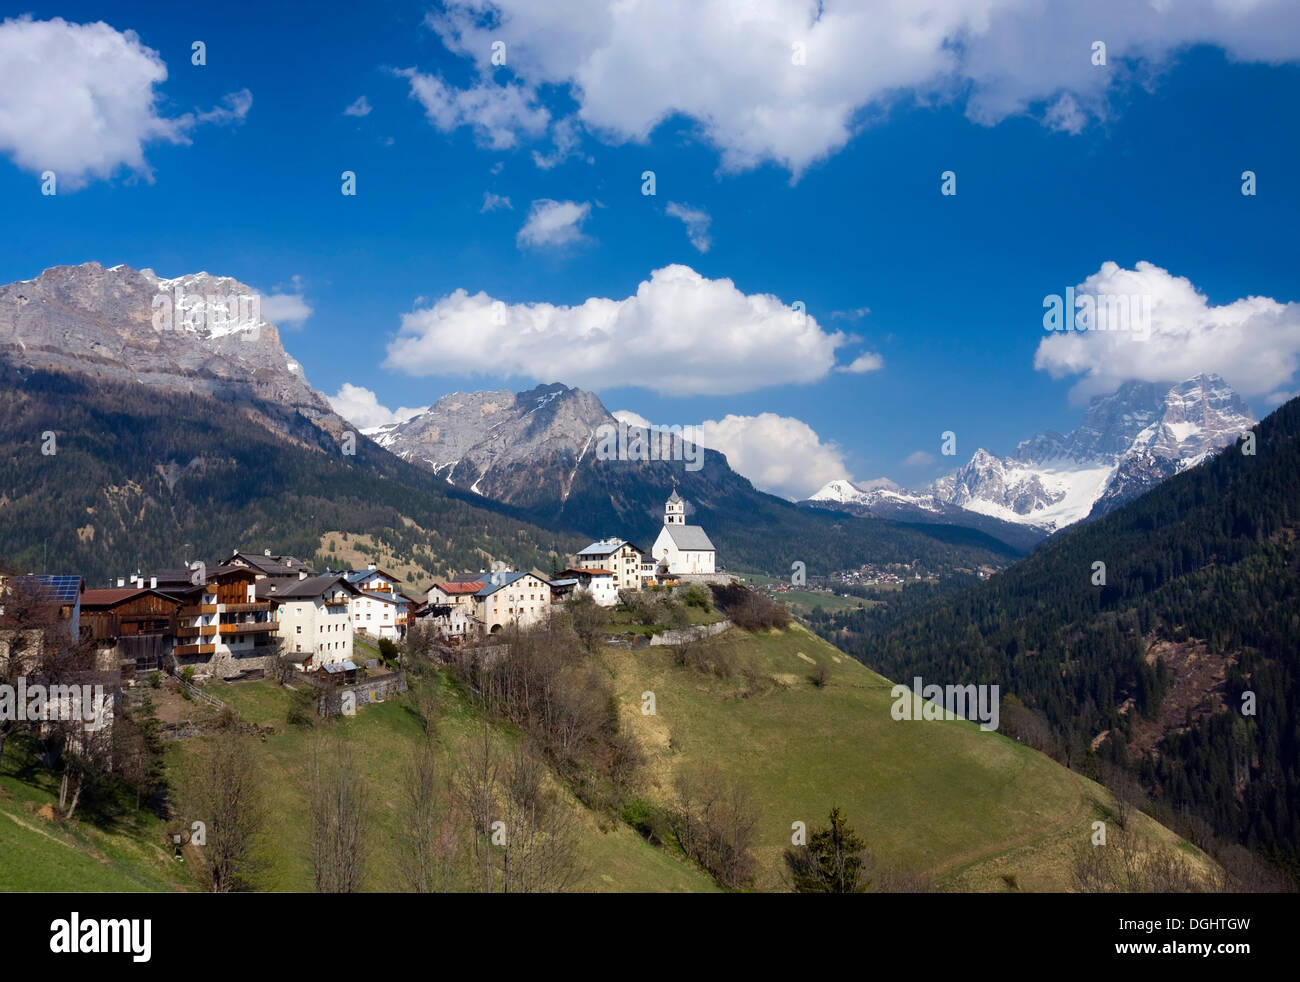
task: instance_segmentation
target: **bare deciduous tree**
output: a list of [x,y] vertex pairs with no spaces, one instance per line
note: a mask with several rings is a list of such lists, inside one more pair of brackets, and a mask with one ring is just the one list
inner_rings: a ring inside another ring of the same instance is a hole
[[251,746],[251,738],[231,726],[219,730],[200,744],[190,765],[183,775],[183,804],[189,819],[202,821],[206,829],[206,844],[200,848],[207,888],[212,892],[223,893],[248,888],[250,877],[263,866],[255,856],[258,842],[263,832],[266,815],[265,784]]
[[312,774],[313,855],[316,891],[324,893],[351,893],[359,891],[365,864],[365,786],[350,745],[338,737],[328,744],[318,736],[313,749]]

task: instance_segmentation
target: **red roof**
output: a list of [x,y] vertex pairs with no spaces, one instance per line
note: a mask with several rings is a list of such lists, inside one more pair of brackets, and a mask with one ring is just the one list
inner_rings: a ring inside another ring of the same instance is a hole
[[147,588],[113,588],[109,589],[87,589],[82,594],[82,608],[97,606],[112,606],[143,593],[158,592]]
[[450,595],[459,594],[469,594],[476,593],[486,585],[486,581],[478,581],[480,582],[460,583],[435,583],[434,586],[443,592]]

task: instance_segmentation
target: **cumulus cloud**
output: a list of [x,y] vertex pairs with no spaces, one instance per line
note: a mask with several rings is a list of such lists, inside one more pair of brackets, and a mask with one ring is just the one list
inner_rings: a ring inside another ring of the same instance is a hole
[[246,89],[226,95],[223,106],[170,118],[159,113],[157,86],[167,79],[167,68],[157,52],[142,44],[134,30],[119,31],[102,22],[80,25],[57,18],[41,22],[25,16],[0,22],[0,150],[21,169],[38,174],[48,170],[55,172],[61,190],[74,190],[95,179],[109,179],[124,168],[150,181],[153,173],[144,153],[149,143],[187,144],[192,130],[202,124],[239,123],[251,108],[252,96]]
[[[1132,271],[1108,261],[1076,288],[1076,297],[1130,297],[1128,322],[1110,313],[1112,302],[1097,301],[1096,324],[1091,330],[1056,331],[1043,337],[1036,351],[1034,366],[1056,378],[1082,376],[1071,391],[1075,401],[1115,390],[1123,381],[1176,381],[1205,372],[1218,372],[1244,397],[1260,397],[1287,387],[1300,367],[1300,304],[1251,295],[1216,307],[1187,280],[1149,262],[1138,262]],[[1150,307],[1147,326],[1133,310]]]
[[364,94],[344,109],[344,115],[358,117],[363,117],[369,114],[373,110]]
[[[830,481],[843,477],[847,470],[841,450],[832,442],[823,442],[815,430],[802,420],[770,413],[753,416],[729,414],[719,420],[706,420],[691,427],[700,444],[725,455],[731,468],[748,479],[759,489],[794,500],[806,498]],[[612,414],[630,425],[648,427],[650,422],[635,412],[621,410]]]
[[857,374],[863,374],[881,369],[883,365],[883,358],[877,353],[866,352],[860,355],[847,365],[839,366],[837,370],[843,372]]
[[263,293],[261,301],[261,314],[266,321],[280,328],[299,329],[315,311],[306,300],[301,277],[293,276],[289,286],[278,286],[269,293]]
[[581,225],[589,215],[591,208],[590,202],[577,203],[570,201],[557,201],[549,199],[540,199],[532,202],[529,213],[516,238],[517,244],[521,247],[543,248],[548,247],[560,247],[577,243],[583,240]]
[[376,395],[372,390],[344,382],[338,392],[333,396],[327,398],[335,412],[361,429],[367,429],[391,423],[401,422],[425,411],[428,407],[401,407],[391,411],[379,403]]
[[[450,51],[473,60],[482,79],[491,77],[491,41],[511,36],[510,61],[521,105],[532,105],[541,86],[562,86],[576,102],[583,127],[612,142],[645,141],[658,124],[676,114],[690,118],[720,153],[724,170],[742,170],[773,161],[796,175],[843,146],[865,122],[905,98],[923,102],[962,99],[969,119],[990,126],[1011,115],[1031,114],[1045,125],[1072,133],[1110,112],[1115,91],[1136,79],[1150,83],[1184,48],[1201,43],[1219,46],[1233,59],[1276,63],[1300,57],[1300,14],[1289,0],[1192,0],[1140,3],[1124,0],[911,0],[905,3],[864,3],[859,0],[773,0],[743,4],[728,0],[663,0],[659,2],[539,3],[534,0],[451,0],[425,19]],[[1100,39],[1107,45],[1107,66],[1092,65],[1092,43]]]
[[493,150],[514,148],[523,137],[536,138],[546,131],[550,118],[549,110],[537,103],[535,93],[519,85],[501,85],[485,81],[463,90],[450,87],[437,77],[419,72],[414,69],[402,69],[395,73],[409,81],[411,96],[421,104],[430,123],[443,132],[450,132],[462,126],[472,127],[480,143]]
[[597,388],[626,383],[671,395],[742,393],[773,385],[811,383],[823,378],[833,369],[837,349],[848,342],[843,332],[826,333],[812,315],[794,309],[772,294],[743,294],[730,279],[706,279],[688,266],[672,265],[654,271],[632,296],[620,299],[591,298],[574,307],[539,303],[506,304],[481,292],[471,295],[461,288],[428,307],[403,315],[398,335],[389,346],[385,367],[412,374],[476,374],[520,377]]
[[686,225],[688,238],[693,246],[701,253],[706,253],[711,245],[709,230],[711,219],[707,212],[674,202],[669,202],[666,208],[666,213],[670,216],[678,218]]
[[498,195],[489,191],[485,191],[483,203],[480,209],[480,213],[486,213],[501,210],[513,210],[513,206],[509,197]]

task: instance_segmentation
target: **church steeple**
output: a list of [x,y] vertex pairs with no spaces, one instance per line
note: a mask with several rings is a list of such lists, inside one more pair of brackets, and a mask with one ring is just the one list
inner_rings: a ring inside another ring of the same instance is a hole
[[666,503],[665,508],[664,525],[685,525],[684,502],[678,495],[675,487]]

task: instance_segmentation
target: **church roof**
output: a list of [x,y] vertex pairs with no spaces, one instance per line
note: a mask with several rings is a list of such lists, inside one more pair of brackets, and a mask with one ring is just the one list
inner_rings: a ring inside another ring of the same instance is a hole
[[672,504],[675,503],[681,503],[683,499],[679,497],[675,487],[666,503]]
[[701,526],[695,525],[664,525],[663,529],[670,537],[675,545],[679,550],[702,551],[717,551]]

